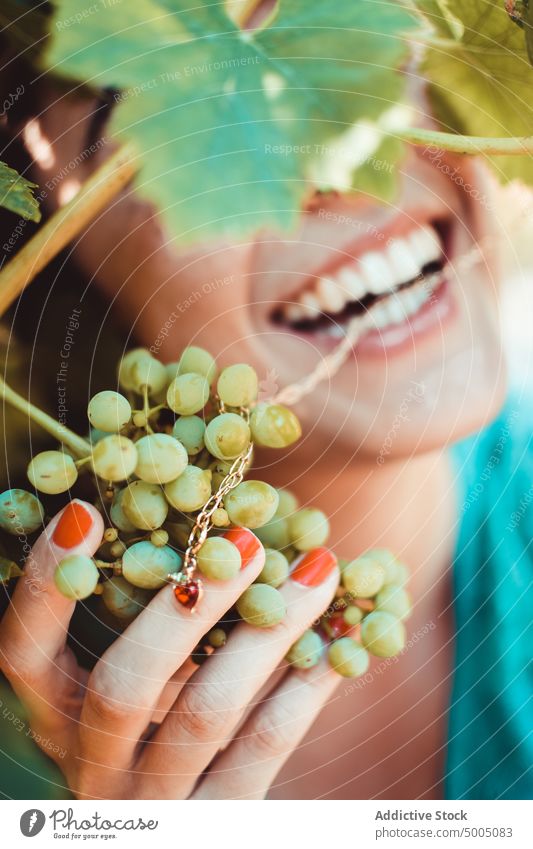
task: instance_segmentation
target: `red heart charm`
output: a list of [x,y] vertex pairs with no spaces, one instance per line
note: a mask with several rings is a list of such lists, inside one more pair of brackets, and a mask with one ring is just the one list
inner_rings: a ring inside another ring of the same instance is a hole
[[174,586],[174,593],[175,597],[180,604],[192,612],[200,599],[201,585],[199,581],[191,578],[179,583]]

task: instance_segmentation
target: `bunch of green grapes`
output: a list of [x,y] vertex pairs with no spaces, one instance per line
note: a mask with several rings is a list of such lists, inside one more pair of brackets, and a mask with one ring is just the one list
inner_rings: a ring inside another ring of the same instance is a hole
[[[286,659],[296,668],[309,668],[317,664],[326,651],[331,667],[344,677],[359,677],[368,670],[371,654],[381,658],[393,657],[405,649],[406,631],[404,623],[411,611],[411,600],[406,587],[409,576],[407,568],[387,549],[375,549],[351,561],[340,561],[341,581],[335,599],[315,627],[306,631],[292,647]],[[289,573],[289,565],[300,553],[323,546],[327,541],[329,533],[329,523],[324,513],[316,508],[299,509],[295,496],[286,490],[278,490],[279,504],[276,513],[272,519],[255,532],[267,548],[265,566],[259,578],[274,587],[279,586]]]
[[[165,366],[142,347],[127,352],[118,366],[119,391],[102,391],[90,399],[87,412],[90,428],[88,439],[70,438],[58,449],[41,452],[31,459],[26,473],[35,493],[13,488],[0,495],[0,528],[18,537],[35,532],[43,523],[46,511],[37,494],[54,496],[68,492],[79,482],[91,487],[94,503],[104,517],[105,533],[95,557],[68,555],[56,566],[55,586],[68,598],[82,600],[98,594],[110,620],[123,626],[131,622],[172,575],[180,575],[191,533],[198,515],[234,472],[236,461],[245,460],[245,471],[252,465],[254,446],[284,449],[301,438],[300,422],[291,410],[279,404],[258,401],[258,377],[251,365],[233,364],[219,373],[214,359],[204,348],[186,347],[178,361]],[[210,517],[211,531],[196,554],[197,569],[210,580],[223,581],[236,577],[241,567],[241,552],[225,533],[234,527],[253,529],[266,548],[265,566],[254,584],[243,593],[231,615],[263,629],[277,625],[286,613],[280,588],[288,577],[293,560],[326,543],[330,522],[322,511],[312,508],[299,509],[295,496],[259,480],[242,480],[229,488]],[[403,647],[402,604],[407,604],[404,589],[385,577],[392,571],[393,556],[387,568],[374,556],[372,593],[364,591],[362,578],[357,585],[354,575],[362,570],[363,557],[343,569],[343,587],[357,599],[375,599],[375,610],[366,613],[356,603],[347,605],[344,615],[350,629],[359,628],[362,645],[344,634],[329,647],[329,660],[342,675],[362,674],[367,649],[377,655],[394,654]],[[318,660],[329,637],[325,618],[316,630],[306,632],[289,653],[289,661],[300,667],[311,666]],[[230,626],[227,618],[210,631],[192,656],[199,662],[224,643]]]

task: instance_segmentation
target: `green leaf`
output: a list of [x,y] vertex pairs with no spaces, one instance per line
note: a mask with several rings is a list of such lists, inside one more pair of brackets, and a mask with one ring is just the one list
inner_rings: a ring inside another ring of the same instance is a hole
[[33,195],[33,189],[37,187],[35,183],[28,181],[5,163],[0,162],[0,206],[5,208],[17,214],[25,219],[37,222],[41,219],[41,215],[37,201]]
[[[112,135],[134,140],[144,159],[137,185],[139,192],[163,211],[171,235],[190,242],[209,233],[238,233],[266,225],[290,228],[296,221],[303,198],[309,194],[311,176],[320,183],[322,170],[326,171],[329,142],[359,120],[376,121],[403,96],[404,80],[398,70],[410,53],[403,33],[414,28],[416,19],[399,3],[361,0],[339,4],[338,0],[280,0],[274,13],[257,32],[243,32],[230,20],[222,4],[199,2],[192,7],[181,0],[139,0],[129,5],[126,19],[122,5],[109,3],[95,14],[83,16],[86,0],[57,0],[46,62],[56,72],[101,87],[121,89],[110,127]],[[379,193],[382,180],[374,169],[356,163],[348,174],[349,180],[363,171],[372,191]]]
[[[519,137],[532,135],[533,113],[530,94],[533,90],[533,70],[529,63],[523,29],[516,26],[508,15],[502,0],[416,0],[416,5],[435,28],[434,37],[428,40],[428,50],[421,70],[430,83],[430,97],[434,113],[446,130],[461,134],[485,137]],[[529,156],[499,156],[492,158],[493,167],[503,181],[519,178],[533,184],[533,158]]]

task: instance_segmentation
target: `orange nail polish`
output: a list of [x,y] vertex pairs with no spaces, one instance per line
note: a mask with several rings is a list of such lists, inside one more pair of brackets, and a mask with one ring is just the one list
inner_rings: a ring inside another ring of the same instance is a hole
[[337,565],[337,560],[334,554],[328,549],[324,547],[320,547],[314,549],[306,554],[298,564],[291,574],[291,579],[300,584],[306,586],[318,586],[324,581]]
[[67,549],[73,548],[81,543],[88,533],[93,523],[91,515],[81,503],[74,501],[69,504],[64,510],[59,520],[52,537],[53,542],[60,547]]
[[225,532],[223,536],[235,545],[238,549],[241,555],[242,567],[243,569],[254,557],[260,547],[260,541],[247,528],[233,528]]

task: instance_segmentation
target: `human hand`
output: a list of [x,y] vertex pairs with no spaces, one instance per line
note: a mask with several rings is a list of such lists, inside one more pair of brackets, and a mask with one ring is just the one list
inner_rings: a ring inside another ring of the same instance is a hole
[[282,623],[263,630],[239,621],[225,644],[199,669],[189,656],[199,641],[234,604],[263,568],[264,550],[252,532],[243,530],[248,557],[240,547],[244,565],[236,579],[222,583],[204,579],[204,596],[193,616],[175,602],[171,585],[164,586],[103,655],[90,673],[80,667],[66,640],[75,603],[59,593],[52,579],[57,563],[69,553],[93,555],[101,543],[104,522],[98,510],[76,499],[52,520],[33,547],[11,603],[0,624],[0,667],[27,708],[35,738],[50,741],[52,748],[46,750],[60,766],[73,793],[79,798],[175,799],[194,798],[263,798],[281,767],[295,749],[340,680],[325,661],[305,672],[285,666],[267,696],[253,703],[279,667],[291,645],[329,605],[339,580],[335,560],[328,552],[309,566],[304,555],[281,590],[288,610]]

